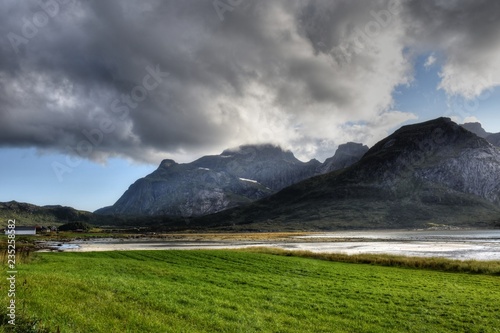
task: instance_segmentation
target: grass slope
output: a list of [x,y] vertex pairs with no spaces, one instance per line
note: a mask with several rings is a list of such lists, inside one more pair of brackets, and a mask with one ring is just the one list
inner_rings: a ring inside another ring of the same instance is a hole
[[[18,314],[26,318],[34,315],[54,332],[59,327],[62,332],[341,332],[498,332],[500,325],[500,279],[496,276],[464,274],[333,262],[304,258],[238,251],[153,251],[38,254],[29,264],[19,265],[18,282]],[[1,295],[6,295],[6,283],[1,283]]]

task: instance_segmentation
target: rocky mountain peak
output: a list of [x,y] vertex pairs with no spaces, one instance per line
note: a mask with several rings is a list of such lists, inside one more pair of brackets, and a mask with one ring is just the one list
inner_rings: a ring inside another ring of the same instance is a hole
[[345,168],[359,161],[362,157],[369,149],[367,146],[360,143],[348,142],[349,143],[339,145],[337,150],[334,156],[325,160],[325,161],[321,167],[321,173],[325,173]]
[[[348,168],[311,178],[291,186],[258,203],[227,213],[229,222],[235,224],[242,223],[248,231],[251,223],[259,228],[265,223],[274,226],[279,225],[288,227],[294,223],[297,229],[306,226],[326,228],[420,228],[438,224],[461,226],[465,225],[490,226],[497,224],[500,210],[500,150],[481,138],[446,118],[440,118],[422,123],[405,126],[375,145],[355,164]],[[214,220],[220,222],[224,218],[215,215]],[[207,217],[206,222],[213,217]]]
[[285,150],[279,146],[271,144],[259,144],[255,145],[244,145],[234,148],[224,150],[220,156],[225,157],[231,157],[249,159],[249,158],[262,160],[265,159],[275,159],[296,160],[294,154],[290,151]]
[[481,123],[477,122],[471,122],[469,123],[461,124],[460,126],[473,133],[480,137],[485,138],[491,134],[485,131],[482,126]]
[[403,126],[391,135],[379,142],[370,149],[365,156],[370,157],[378,156],[386,160],[404,153],[422,152],[431,153],[436,153],[440,151],[449,151],[450,147],[461,148],[473,148],[488,147],[489,143],[484,139],[467,130],[453,122],[450,118],[441,117],[433,120],[417,124]]
[[328,172],[346,167],[358,161],[369,147],[354,143],[339,146],[336,156],[326,169],[322,171],[322,164],[316,159],[305,162],[298,160],[292,152],[272,144],[247,145],[225,150],[219,155],[204,156],[190,163],[178,164],[170,159],[163,160],[157,170],[132,184],[129,188],[113,206],[96,211],[101,214],[194,216],[214,213],[232,207],[245,204],[270,195],[284,188],[320,173]]
[[296,159],[291,151],[287,151],[278,146],[270,144],[246,145],[235,148],[225,150],[219,155],[204,156],[190,163],[178,164],[170,159],[166,159],[161,162],[159,168],[149,175],[135,182],[129,188],[113,206],[104,208],[96,211],[101,214],[193,216],[214,213],[235,206],[242,205],[267,196],[283,188],[315,175],[320,162],[316,160],[312,160],[306,163]]
[[160,164],[160,168],[168,168],[172,166],[177,164],[174,160],[170,159],[164,159]]

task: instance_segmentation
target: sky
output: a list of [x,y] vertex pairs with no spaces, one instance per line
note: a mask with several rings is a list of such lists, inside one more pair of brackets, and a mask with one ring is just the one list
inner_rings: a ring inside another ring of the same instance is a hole
[[90,211],[113,204],[134,181],[154,171],[164,158],[187,163],[203,155],[222,153],[224,149],[245,144],[272,143],[290,150],[303,162],[316,157],[320,161],[333,155],[338,145],[350,141],[372,145],[403,125],[446,116],[459,123],[478,121],[488,132],[500,132],[500,3],[496,0],[187,0],[105,0],[2,0],[0,8],[0,202],[13,200],[41,205],[60,204]]

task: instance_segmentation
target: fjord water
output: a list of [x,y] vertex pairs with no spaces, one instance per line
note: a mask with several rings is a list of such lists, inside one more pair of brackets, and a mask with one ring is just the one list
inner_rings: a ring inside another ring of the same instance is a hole
[[100,251],[131,250],[206,249],[232,249],[259,246],[273,247],[291,250],[305,250],[314,252],[356,254],[364,253],[387,254],[427,257],[438,257],[465,260],[473,259],[478,260],[500,260],[500,230],[442,230],[408,231],[383,230],[378,231],[348,231],[325,233],[316,233],[308,235],[292,237],[284,241],[166,241],[156,239],[130,240],[103,239],[99,240],[82,241],[82,240],[64,244],[58,250],[79,252]]
[[345,239],[351,238],[358,239],[387,240],[407,240],[418,241],[443,240],[486,241],[500,242],[500,229],[496,230],[475,230],[462,229],[458,230],[385,230],[363,231],[344,231],[332,233],[322,233],[311,235],[301,236],[297,236],[297,238],[309,239],[320,238]]
[[[500,260],[500,230],[450,230],[386,231],[355,231],[318,234],[298,237],[305,239],[321,239],[321,242],[293,244],[284,248],[290,249],[305,250],[316,252],[340,252],[348,254],[373,253],[428,257],[439,257],[464,260]],[[332,241],[325,243],[324,239]]]

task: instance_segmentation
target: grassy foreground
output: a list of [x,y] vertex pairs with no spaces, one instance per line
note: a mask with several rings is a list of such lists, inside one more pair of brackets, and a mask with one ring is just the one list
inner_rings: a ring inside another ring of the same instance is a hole
[[413,268],[442,271],[444,272],[467,273],[496,275],[500,276],[500,261],[459,260],[435,257],[415,257],[399,255],[383,254],[374,254],[366,253],[356,254],[332,253],[320,253],[309,251],[286,250],[277,248],[261,247],[251,247],[246,249],[241,249],[244,251],[278,255],[283,256],[289,256],[309,258],[337,262],[353,263],[405,268]]
[[[28,263],[18,266],[17,286],[17,313],[24,321],[36,317],[39,321],[37,328],[46,327],[52,332],[129,332],[414,332],[500,332],[500,280],[499,276],[441,272],[435,271],[334,262],[299,257],[240,251],[197,251],[140,251],[72,253],[40,253]],[[7,305],[6,291],[7,285],[4,281],[1,285],[1,301]],[[0,327],[0,332],[11,332],[10,328]]]

